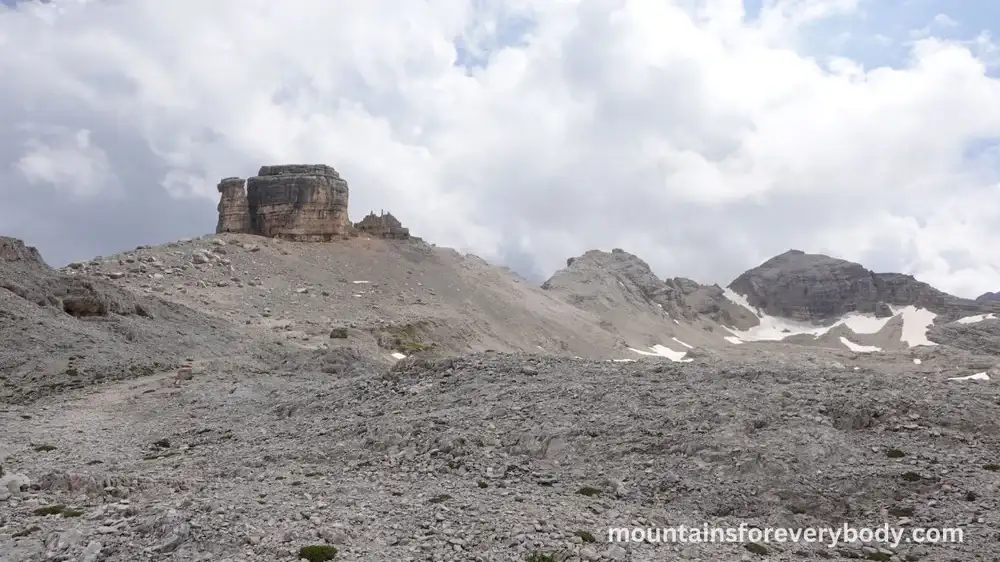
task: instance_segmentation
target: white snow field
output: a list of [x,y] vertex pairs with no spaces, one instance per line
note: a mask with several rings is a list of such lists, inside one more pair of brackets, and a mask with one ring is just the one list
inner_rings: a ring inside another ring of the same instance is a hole
[[[892,318],[901,317],[903,325],[900,341],[911,347],[937,345],[927,338],[927,331],[936,316],[934,312],[910,306],[900,308],[890,307],[893,316],[879,318],[871,314],[848,313],[829,326],[819,326],[805,322],[800,322],[767,315],[751,306],[746,297],[726,288],[723,293],[727,299],[753,313],[759,321],[758,325],[743,331],[728,327],[723,327],[734,335],[724,338],[732,344],[754,341],[779,341],[791,336],[800,335],[822,336],[835,327],[843,326],[856,334],[875,334],[882,330]],[[880,347],[860,345],[841,336],[840,341],[851,350],[861,352],[872,352],[881,351]]]

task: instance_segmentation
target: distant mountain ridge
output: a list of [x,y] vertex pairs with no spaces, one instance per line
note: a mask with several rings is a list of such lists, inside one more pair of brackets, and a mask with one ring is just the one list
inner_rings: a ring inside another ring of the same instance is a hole
[[593,250],[571,259],[542,286],[565,301],[601,317],[604,327],[622,335],[634,350],[642,352],[642,346],[661,349],[663,356],[686,356],[694,348],[723,348],[748,342],[767,341],[840,348],[864,352],[946,343],[973,350],[1000,350],[1000,345],[990,344],[1000,303],[969,300],[950,295],[903,273],[874,273],[858,263],[792,249],[744,272],[725,288],[715,285],[704,285],[685,278],[659,279],[644,260],[619,248],[608,252]]
[[822,322],[838,318],[852,312],[872,314],[878,317],[892,316],[892,307],[914,306],[951,319],[994,310],[990,307],[984,309],[984,303],[947,294],[909,275],[897,273],[876,273],[857,263],[820,254],[809,254],[799,250],[789,250],[740,275],[728,287],[746,298],[751,305],[770,315],[803,321]]
[[[395,361],[414,353],[443,355],[486,350],[552,354],[622,361],[650,354],[686,362],[702,355],[740,353],[733,346],[768,342],[864,353],[948,344],[975,352],[1000,353],[1000,302],[957,298],[903,273],[874,273],[858,263],[792,249],[744,272],[725,287],[681,277],[659,278],[646,261],[618,247],[610,251],[591,250],[571,259],[540,286],[527,282],[508,269],[413,238],[355,236],[327,242],[295,241],[237,233],[223,233],[124,252],[51,270],[35,250],[14,239],[0,239],[0,278],[0,293],[19,313],[8,339],[22,342],[24,333],[43,342],[58,333],[81,339],[73,315],[100,319],[89,326],[113,328],[99,337],[103,342],[119,330],[143,346],[108,347],[122,352],[139,349],[148,363],[168,364],[166,355],[181,355],[179,347],[159,348],[153,335],[169,330],[186,332],[188,338],[209,337],[208,350],[221,349],[245,333],[271,343],[312,350],[351,346],[381,361]],[[19,331],[20,322],[30,327],[36,305],[71,314],[57,317],[63,328],[45,324],[45,335]],[[94,374],[107,369],[94,363]],[[61,372],[55,366],[35,369]],[[109,370],[123,371],[117,361]]]

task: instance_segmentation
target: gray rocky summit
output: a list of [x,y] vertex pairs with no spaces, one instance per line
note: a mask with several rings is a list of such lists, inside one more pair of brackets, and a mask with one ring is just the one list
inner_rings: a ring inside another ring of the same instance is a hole
[[728,287],[748,299],[749,304],[769,315],[803,321],[826,322],[852,312],[866,313],[881,316],[891,316],[890,307],[916,306],[950,318],[993,310],[981,303],[948,295],[908,275],[893,273],[875,273],[856,263],[819,254],[810,254],[797,250],[789,250],[740,275]]
[[696,321],[703,318],[729,325],[747,326],[746,311],[737,307],[723,296],[723,289],[717,285],[704,285],[687,278],[679,277],[660,279],[646,261],[617,247],[610,252],[592,250],[568,260],[566,267],[556,272],[541,287],[580,307],[606,315],[617,314],[625,317],[624,324],[634,320],[637,308],[649,312],[655,306],[657,315]]
[[987,292],[977,297],[976,301],[1000,301],[1000,292]]

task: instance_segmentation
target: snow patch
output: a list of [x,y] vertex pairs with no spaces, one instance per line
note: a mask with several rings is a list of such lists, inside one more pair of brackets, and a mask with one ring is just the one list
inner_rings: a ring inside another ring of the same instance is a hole
[[815,326],[807,323],[788,320],[763,314],[757,309],[751,306],[745,296],[736,293],[727,287],[724,291],[724,296],[732,302],[752,312],[759,321],[758,325],[744,331],[739,331],[729,327],[724,328],[743,341],[779,341],[794,335],[807,334],[815,336],[820,336],[832,327]]
[[947,379],[952,380],[958,381],[965,380],[978,380],[989,381],[990,379],[989,375],[986,372],[976,373],[977,374],[961,377],[955,377]]
[[856,334],[874,334],[882,330],[891,319],[890,317],[880,318],[855,312],[852,312],[845,315],[836,323],[831,328],[842,324]]
[[674,341],[689,349],[693,349],[693,346],[690,345],[680,340],[675,337],[672,337],[673,341]]
[[742,341],[780,341],[788,337],[798,335],[810,335],[818,337],[839,326],[844,326],[856,334],[873,334],[881,331],[892,318],[901,317],[903,321],[901,341],[911,347],[937,344],[927,339],[927,330],[937,315],[931,311],[910,306],[899,308],[890,307],[893,316],[880,318],[870,315],[853,312],[845,315],[829,326],[819,326],[809,323],[768,316],[750,305],[746,297],[726,288],[723,292],[727,299],[753,313],[759,321],[758,325],[744,331],[739,331],[729,327],[723,327]]
[[922,363],[921,359],[917,358],[914,358],[913,361],[914,364],[919,365]]
[[392,357],[398,360],[400,360],[406,358],[406,355],[398,352],[395,352],[391,354]]
[[686,352],[681,352],[675,351],[665,346],[659,344],[648,348],[652,351],[645,351],[633,348],[628,348],[633,352],[649,356],[658,356],[665,357],[674,362],[690,362],[694,359],[685,359]]
[[995,319],[997,317],[993,314],[989,313],[987,314],[983,314],[965,317],[957,320],[954,322],[961,324],[972,324],[981,322],[985,320]]
[[909,347],[922,346],[933,346],[938,344],[930,341],[927,337],[927,332],[934,319],[937,315],[929,310],[923,309],[919,309],[913,306],[908,306],[898,310],[892,309],[894,316],[902,316],[903,320],[903,326],[901,338],[902,342],[907,343]]
[[363,280],[356,280],[352,282],[355,284],[369,284],[370,282],[371,281]]
[[735,345],[738,345],[744,343],[739,337],[735,336],[725,336],[724,339],[729,342]]
[[852,351],[865,353],[866,352],[878,352],[883,350],[879,347],[873,346],[867,346],[858,344],[853,342],[849,340],[845,337],[841,336],[840,339],[841,343],[848,347]]

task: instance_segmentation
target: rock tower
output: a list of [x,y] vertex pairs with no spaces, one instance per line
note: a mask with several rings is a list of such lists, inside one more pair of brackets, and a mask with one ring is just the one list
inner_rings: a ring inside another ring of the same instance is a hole
[[250,233],[250,225],[247,196],[245,188],[245,182],[242,178],[231,177],[222,179],[216,188],[221,195],[218,207],[219,216],[216,233],[228,232]]
[[299,241],[327,241],[360,233],[383,238],[409,238],[409,231],[393,216],[387,213],[377,216],[372,213],[357,225],[351,225],[348,215],[349,187],[334,168],[324,165],[281,165],[261,167],[257,175],[246,180],[236,177],[224,178],[218,185],[220,200],[218,208],[219,216],[216,232],[236,232]]

